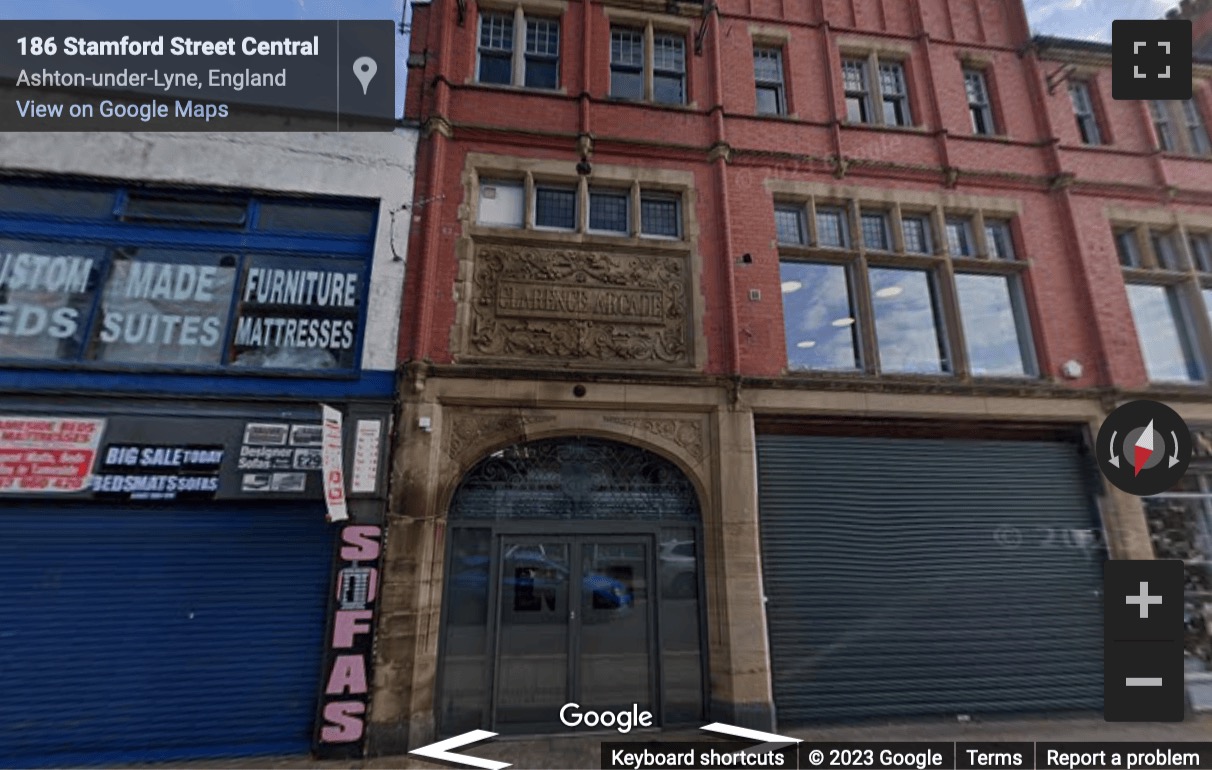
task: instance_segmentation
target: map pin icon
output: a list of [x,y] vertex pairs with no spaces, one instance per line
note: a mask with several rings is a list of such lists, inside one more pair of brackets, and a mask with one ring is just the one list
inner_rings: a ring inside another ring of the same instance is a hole
[[364,95],[366,95],[369,84],[377,72],[377,64],[374,59],[366,56],[356,59],[353,65],[354,74],[363,86]]

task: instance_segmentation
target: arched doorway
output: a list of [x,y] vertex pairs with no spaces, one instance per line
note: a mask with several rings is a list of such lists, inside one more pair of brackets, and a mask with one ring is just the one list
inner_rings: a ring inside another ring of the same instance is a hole
[[596,438],[562,437],[513,445],[485,457],[464,476],[453,497],[449,512],[438,683],[438,731],[448,736],[479,727],[500,732],[549,733],[564,730],[558,710],[570,701],[595,711],[630,709],[633,703],[653,714],[656,725],[690,723],[704,716],[704,623],[702,609],[702,531],[699,501],[688,478],[669,460],[637,447]]

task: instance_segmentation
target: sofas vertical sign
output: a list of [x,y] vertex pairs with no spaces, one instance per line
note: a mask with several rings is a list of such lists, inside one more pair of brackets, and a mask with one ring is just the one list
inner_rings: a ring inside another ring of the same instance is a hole
[[373,632],[379,584],[379,567],[382,539],[382,527],[375,525],[348,524],[342,529],[334,580],[335,608],[330,627],[317,733],[316,755],[322,758],[346,758],[362,756],[367,714],[373,650]]

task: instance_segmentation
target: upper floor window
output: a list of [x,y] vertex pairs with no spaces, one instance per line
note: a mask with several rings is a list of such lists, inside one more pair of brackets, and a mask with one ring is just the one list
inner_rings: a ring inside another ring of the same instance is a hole
[[986,249],[989,258],[999,260],[1011,260],[1015,259],[1012,234],[1009,221],[1005,220],[985,219]]
[[515,227],[522,227],[525,215],[525,194],[523,182],[507,180],[481,181],[478,205],[478,221],[482,224]]
[[1189,233],[1189,249],[1197,271],[1205,273],[1212,273],[1212,233]]
[[1193,334],[1182,296],[1177,286],[1128,283],[1127,288],[1129,303],[1136,327],[1148,377],[1153,382],[1194,382],[1202,378],[1195,352]]
[[1103,142],[1092,95],[1091,85],[1088,81],[1071,79],[1069,83],[1069,91],[1078,129],[1082,142],[1089,145],[1101,145]]
[[864,245],[866,249],[876,251],[891,251],[891,243],[889,235],[888,218],[886,213],[878,211],[870,212],[866,212],[862,214],[860,222],[862,231]]
[[1179,271],[1187,269],[1185,258],[1176,239],[1177,233],[1170,231],[1163,231],[1154,229],[1149,231],[1150,238],[1156,258],[1158,267],[1162,269]]
[[[486,179],[480,181],[477,205],[477,224],[488,226],[591,233],[671,239],[683,238],[681,195],[677,192],[645,187],[635,184],[626,187],[590,186],[585,179],[562,182]],[[633,212],[638,212],[638,221],[634,221]],[[587,205],[587,217],[581,214]]]
[[978,135],[991,135],[996,133],[993,117],[991,102],[985,73],[977,69],[964,69],[963,74],[973,132]]
[[[558,73],[560,26],[557,20],[528,17],[519,10],[514,12],[482,12],[480,19],[480,39],[478,53],[479,58],[477,80],[482,83],[525,86],[535,88],[554,89],[558,87]],[[522,32],[520,41],[517,32]]]
[[881,62],[879,65],[881,94],[883,105],[885,125],[905,126],[911,123],[909,108],[908,93],[904,65],[898,62]]
[[[1005,242],[999,247],[1002,263],[977,266],[969,259],[955,259],[949,280],[933,252],[933,214],[885,209],[859,201],[849,205],[824,201],[805,203],[781,202],[775,208],[788,363],[791,370],[851,370],[869,373],[928,374],[965,374],[975,376],[1032,376],[1035,371],[1029,328],[1019,275],[1026,265],[1014,260],[1008,220],[983,220],[997,231],[1004,225]],[[852,245],[845,225],[850,208],[855,206],[860,235]],[[806,211],[815,211],[811,234],[802,234]],[[963,222],[971,242],[971,219],[951,217],[948,221]],[[899,223],[903,238],[898,244],[890,236]],[[960,328],[949,328],[947,318],[959,318]]]
[[969,257],[975,255],[971,219],[964,217],[953,217],[946,220],[946,231],[948,254],[954,257]]
[[539,228],[574,230],[577,225],[577,192],[575,186],[535,185],[534,225]]
[[667,34],[654,34],[653,43],[653,101],[670,104],[685,104],[685,73],[686,69],[685,42],[683,37]]
[[612,28],[611,33],[611,78],[610,95],[614,97],[639,100],[644,98],[645,69],[644,64],[644,35],[642,31],[628,29]]
[[1173,101],[1150,100],[1148,104],[1150,117],[1153,125],[1157,146],[1161,151],[1194,155],[1209,155],[1212,151],[1203,117],[1195,100]]
[[1158,148],[1164,151],[1175,151],[1178,146],[1171,121],[1169,108],[1164,102],[1156,100],[1150,100],[1148,104],[1155,132]]
[[524,58],[524,85],[529,87],[555,89],[558,84],[558,70],[560,27],[557,21],[545,19],[526,19],[526,48]]
[[871,123],[875,122],[872,111],[870,89],[868,84],[867,67],[867,61],[863,59],[844,59],[842,65],[844,89],[847,111],[847,119],[854,123]]
[[[1115,227],[1114,235],[1124,275],[1129,303],[1148,377],[1153,382],[1198,382],[1204,378],[1203,363],[1210,360],[1208,351],[1200,351],[1200,325],[1206,328],[1207,309],[1212,308],[1212,276],[1199,275],[1212,266],[1212,254],[1208,244],[1200,244],[1203,233],[1188,233],[1185,243],[1180,236],[1182,228],[1163,228],[1140,225]],[[1196,273],[1190,270],[1192,260]]]
[[763,48],[759,47],[754,49],[754,62],[756,93],[756,110],[758,114],[783,115],[787,111],[784,87],[782,53],[779,48]]
[[487,12],[480,15],[479,67],[478,80],[483,83],[508,84],[512,83],[512,62],[514,46],[514,15],[510,13]]
[[628,190],[591,187],[589,193],[589,230],[594,231],[625,234],[630,233],[630,195]]
[[1135,229],[1119,229],[1114,232],[1117,254],[1120,264],[1125,267],[1140,267],[1142,262],[1139,245],[1137,241],[1137,234]]
[[[666,104],[684,104],[686,100],[686,66],[685,41],[683,36],[655,31],[650,24],[643,29],[611,27],[611,79],[610,96],[617,98],[653,101]],[[650,41],[653,54],[650,62],[645,55]]]
[[928,215],[918,215],[902,214],[902,233],[905,252],[916,254],[933,254],[933,242],[931,236],[931,227]]
[[780,244],[802,245],[806,243],[805,220],[802,206],[776,206],[775,213],[777,239]]
[[643,235],[667,238],[681,238],[681,218],[680,195],[643,191],[640,196],[641,227],[640,231]]
[[876,124],[891,126],[906,126],[912,124],[909,102],[907,81],[904,64],[898,61],[881,60],[873,54],[863,58],[849,57],[842,60],[843,87],[845,96],[848,121],[853,123]]
[[1206,155],[1211,151],[1208,134],[1198,107],[1194,100],[1189,99],[1180,102],[1184,116],[1191,150],[1195,154]]
[[819,206],[816,210],[816,229],[817,233],[816,244],[828,248],[847,248],[849,244],[847,218],[844,209],[837,207]]

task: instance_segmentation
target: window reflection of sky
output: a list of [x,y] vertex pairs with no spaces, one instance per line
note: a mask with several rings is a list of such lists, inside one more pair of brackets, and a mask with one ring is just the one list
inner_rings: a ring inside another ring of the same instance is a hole
[[878,268],[874,268],[869,271],[881,368],[884,372],[935,373],[943,372],[943,364],[936,324],[935,310],[928,275],[925,271]]
[[993,275],[957,274],[955,278],[971,371],[974,375],[997,376],[1022,376],[1026,374],[1018,330],[1013,311],[1008,277]]
[[1129,300],[1149,378],[1154,381],[1190,381],[1197,378],[1178,326],[1178,316],[1169,291],[1165,287],[1135,284],[1129,284],[1127,288]]
[[788,360],[791,369],[856,369],[855,340],[857,325],[853,321],[846,270],[843,266],[792,262],[785,262],[780,264]]

